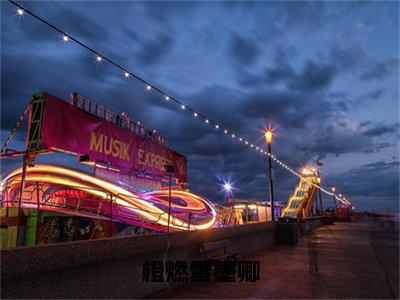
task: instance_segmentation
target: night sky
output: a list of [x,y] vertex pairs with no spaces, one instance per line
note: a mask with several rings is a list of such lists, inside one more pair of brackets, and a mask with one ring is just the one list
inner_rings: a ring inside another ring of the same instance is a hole
[[[358,210],[398,210],[399,190],[399,2],[143,2],[27,2],[23,5],[66,31],[204,114],[263,146],[262,131],[269,123],[276,129],[272,147],[275,155],[296,170],[303,164],[321,162],[322,185],[328,188],[334,185],[353,202]],[[11,3],[1,1],[1,143],[5,140],[33,93],[44,91],[66,99],[71,91],[77,91],[118,112],[127,112],[133,119],[142,121],[145,126],[167,137],[174,149],[189,157],[189,189],[214,201],[226,201],[220,185],[226,179],[235,185],[234,198],[264,200],[268,198],[267,159],[262,156],[163,101],[159,94],[145,91],[144,85],[133,80],[125,80],[121,73],[106,63],[97,63],[94,56],[71,42],[65,44],[59,35],[27,15],[20,17]],[[298,180],[280,167],[275,168],[275,199],[285,203]],[[81,168],[73,157],[59,154],[41,156],[38,161]],[[20,160],[1,160],[2,176],[19,164]],[[25,127],[16,136],[11,148],[24,149]],[[327,206],[333,202],[326,194],[324,200]]]

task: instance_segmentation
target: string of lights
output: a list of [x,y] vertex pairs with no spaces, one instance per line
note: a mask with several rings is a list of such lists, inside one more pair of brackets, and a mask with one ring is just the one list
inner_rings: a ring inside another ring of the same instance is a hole
[[[101,52],[94,49],[58,27],[50,23],[41,17],[19,4],[12,0],[7,0],[11,3],[16,6],[17,11],[17,15],[22,16],[26,14],[31,16],[35,19],[52,29],[60,34],[63,42],[67,43],[72,41],[93,54],[95,59],[99,63],[106,62],[108,63],[117,69],[119,69],[124,79],[134,79],[142,83],[144,86],[145,91],[149,92],[153,91],[158,93],[164,101],[175,104],[178,108],[181,111],[191,115],[205,124],[211,126],[216,130],[236,141],[242,145],[263,155],[270,156],[277,164],[285,170],[300,178],[304,178],[302,176],[282,161],[272,154],[269,153],[263,148],[250,141],[214,119],[209,117],[195,109],[187,105],[182,101],[176,98],[150,82],[144,79],[132,71],[106,56],[101,54]],[[322,192],[332,196],[334,194],[319,186],[315,186],[321,189]],[[335,195],[339,201],[345,202],[342,198]]]

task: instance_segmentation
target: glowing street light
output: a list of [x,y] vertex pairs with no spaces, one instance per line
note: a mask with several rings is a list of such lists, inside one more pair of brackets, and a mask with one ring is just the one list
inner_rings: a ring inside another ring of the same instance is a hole
[[223,187],[224,187],[224,188],[227,192],[227,204],[229,210],[230,208],[230,195],[232,187],[229,183],[225,183]]
[[264,133],[265,139],[267,143],[268,148],[268,152],[269,172],[269,184],[270,200],[271,214],[271,218],[273,222],[275,220],[274,213],[274,204],[273,185],[272,172],[271,147],[272,137],[273,135],[272,130],[269,126]]
[[272,141],[272,131],[269,127],[265,132],[265,137],[267,144],[270,144]]

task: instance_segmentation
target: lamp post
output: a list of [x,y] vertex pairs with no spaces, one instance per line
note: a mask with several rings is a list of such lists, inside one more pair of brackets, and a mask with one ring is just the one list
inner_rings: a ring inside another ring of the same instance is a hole
[[268,147],[268,152],[269,172],[269,183],[270,201],[271,213],[271,217],[272,221],[275,221],[274,212],[274,203],[273,188],[272,169],[271,149],[272,135],[272,131],[270,127],[268,127],[264,134],[265,135],[265,139],[267,143]]
[[230,208],[230,194],[232,187],[229,183],[225,183],[224,186],[224,188],[227,192],[227,204],[229,210]]
[[332,187],[332,189],[331,189],[333,193],[333,205],[335,208],[336,204],[336,198],[335,194],[336,190],[336,187]]
[[168,217],[167,230],[169,233],[170,229],[170,221],[171,209],[172,191],[171,193],[172,185],[172,175],[175,173],[174,166],[170,165],[165,165],[165,169],[166,171],[169,175],[169,198],[168,213]]

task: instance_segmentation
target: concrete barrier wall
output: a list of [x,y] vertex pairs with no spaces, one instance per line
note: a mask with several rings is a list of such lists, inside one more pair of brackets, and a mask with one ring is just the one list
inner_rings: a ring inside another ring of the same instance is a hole
[[127,237],[117,237],[109,239],[33,246],[1,250],[1,298],[143,298],[168,287],[168,283],[148,283],[142,281],[144,261],[175,261],[180,260],[187,261],[200,260],[204,259],[199,249],[202,243],[226,239],[230,239],[233,251],[238,252],[243,256],[268,248],[276,244],[276,224],[272,222],[251,224],[227,228],[215,228],[203,231],[183,232]]
[[319,216],[315,217],[312,217],[304,219],[300,219],[299,222],[299,228],[302,235],[306,235],[311,233],[314,229],[319,227],[321,226],[333,224],[333,222],[330,218],[323,216]]

